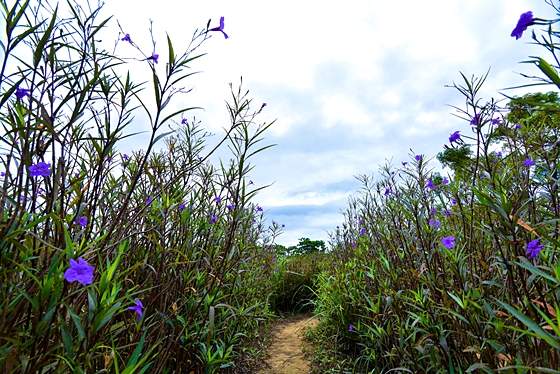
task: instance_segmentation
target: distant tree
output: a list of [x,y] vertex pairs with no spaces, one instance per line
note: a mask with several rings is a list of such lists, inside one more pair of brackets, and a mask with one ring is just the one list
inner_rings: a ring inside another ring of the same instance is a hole
[[308,238],[300,238],[298,243],[293,249],[293,254],[305,254],[317,252],[325,252],[326,250],[325,242],[321,240],[311,240]]
[[282,256],[287,255],[290,250],[291,247],[287,247],[283,245],[274,243],[276,244],[273,245],[273,249],[276,254]]

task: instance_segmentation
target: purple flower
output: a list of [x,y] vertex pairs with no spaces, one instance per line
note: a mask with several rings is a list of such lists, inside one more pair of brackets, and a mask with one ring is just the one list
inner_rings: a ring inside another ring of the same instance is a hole
[[526,167],[528,167],[532,166],[536,164],[536,162],[532,160],[528,157],[527,158],[523,163]]
[[422,157],[421,155],[416,155],[415,158],[417,161],[420,161]]
[[498,156],[496,157],[502,158],[503,156],[501,151],[499,153],[498,151],[496,155]]
[[475,116],[471,119],[470,124],[472,126],[478,126],[480,119],[480,114],[475,114]]
[[365,228],[361,228],[360,233],[360,235],[364,235],[366,233],[366,229]]
[[224,19],[223,15],[220,19],[220,26],[218,27],[213,28],[208,31],[218,31],[222,32],[226,40],[228,37],[228,35],[223,31],[224,27]]
[[26,96],[29,96],[30,92],[30,90],[29,89],[25,89],[18,87],[16,90],[16,95],[17,99],[21,99]]
[[7,174],[4,172],[0,172],[0,176],[3,177]]
[[408,163],[409,162],[402,162],[403,167],[405,167]]
[[515,129],[519,129],[517,130],[521,129],[521,124],[517,123],[519,124],[516,124]]
[[527,250],[525,254],[530,255],[530,259],[532,259],[537,256],[538,256],[543,247],[543,245],[539,243],[539,239],[535,239],[533,240],[527,244]]
[[495,125],[499,125],[501,123],[501,119],[499,117],[495,117],[497,118],[492,119],[492,124]]
[[442,243],[447,249],[451,249],[455,247],[455,238],[452,236],[447,236],[449,237],[445,237],[442,239]]
[[89,265],[83,258],[79,258],[77,262],[74,259],[70,259],[70,268],[67,269],[64,274],[66,281],[71,282],[77,281],[83,285],[87,285],[92,283],[93,281],[94,267]]
[[257,205],[257,211],[263,211],[263,208]]
[[437,228],[440,224],[441,223],[433,218],[431,218],[429,222],[429,225],[433,227],[433,228]]
[[183,125],[187,123],[187,119],[185,117],[183,120],[182,118],[181,124],[183,124]]
[[437,208],[432,209],[429,213],[429,215],[433,215],[437,213]]
[[444,213],[445,215],[449,217],[450,215],[451,217],[451,212],[449,210],[445,210]]
[[426,186],[429,188],[433,189],[437,189],[437,186],[434,185],[431,179],[432,178],[428,178],[428,182]]
[[353,331],[354,329],[353,325],[351,323],[349,326],[349,331]]
[[390,188],[388,188],[386,189],[384,194],[386,195],[384,196],[387,196],[391,194],[391,192]]
[[40,176],[47,177],[52,173],[52,170],[50,170],[51,164],[49,163],[39,162],[35,165],[33,165],[28,168],[31,176],[36,177]]
[[267,107],[267,103],[263,103],[261,107],[261,111],[266,105]]
[[456,205],[457,204],[457,200],[454,198],[452,198],[451,201],[452,205]]
[[219,203],[221,201],[221,197],[219,196],[217,196],[217,197],[213,199],[213,201]]
[[153,199],[151,196],[146,200],[145,204],[148,205],[150,205],[152,203]]
[[184,211],[186,209],[186,205],[184,204],[180,204],[179,209],[180,211]]
[[249,185],[254,185],[253,181],[251,179],[249,182]]
[[82,227],[86,226],[88,223],[87,217],[83,216],[84,217],[76,218],[74,221],[74,223]]
[[217,218],[213,212],[211,212],[211,216],[210,223],[215,223],[217,220]]
[[445,177],[443,179],[443,183],[444,185],[449,184],[449,180]]
[[123,156],[122,156],[124,160],[128,160],[130,158],[127,154],[123,154]]
[[236,208],[232,205],[226,205],[226,208],[232,210],[234,210]]
[[44,192],[45,191],[41,189],[37,189],[37,193],[38,195],[42,195]]
[[533,15],[531,11],[522,14],[516,26],[513,31],[512,30],[511,36],[516,38],[517,41],[521,37],[523,33],[527,28],[529,26],[535,24],[534,20]]
[[141,301],[137,298],[134,299],[136,304],[137,305],[127,308],[127,310],[131,310],[136,312],[137,314],[138,312],[138,317],[137,321],[139,322],[141,319],[143,315],[143,305]]
[[457,141],[461,139],[460,132],[461,131],[455,131],[454,133],[450,135],[449,139],[450,143],[456,142]]
[[146,59],[149,60],[153,60],[157,65],[159,56],[158,54],[152,53],[152,55]]
[[130,43],[132,43],[132,41],[129,34],[127,33],[124,38],[121,39],[122,41],[126,41]]
[[284,228],[285,228],[285,224],[282,224],[281,227]]

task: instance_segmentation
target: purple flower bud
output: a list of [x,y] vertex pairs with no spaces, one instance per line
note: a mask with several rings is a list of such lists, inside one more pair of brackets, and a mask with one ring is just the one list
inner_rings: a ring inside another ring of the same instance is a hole
[[452,236],[447,236],[449,237],[445,237],[442,239],[442,243],[447,249],[451,249],[455,247],[455,238]]
[[146,59],[149,60],[153,60],[156,65],[158,62],[159,55],[154,53],[153,52],[151,56]]
[[452,143],[460,140],[461,139],[460,135],[460,131],[455,131],[449,138],[449,142]]
[[33,165],[28,168],[29,172],[30,172],[30,176],[35,177],[41,176],[46,177],[48,177],[52,172],[52,170],[50,170],[51,164],[49,163],[39,162],[35,165]]
[[530,255],[530,259],[532,259],[540,254],[541,250],[542,250],[543,246],[542,244],[539,244],[539,240],[538,238],[533,240],[527,244],[527,250],[525,254]]
[[223,15],[220,19],[220,26],[208,30],[211,31],[218,31],[222,32],[222,33],[227,40],[228,36],[223,30],[224,28],[224,19]]
[[480,114],[475,114],[475,116],[471,119],[470,124],[472,126],[478,126],[480,119]]
[[136,312],[138,314],[138,318],[137,321],[139,322],[141,319],[143,315],[143,305],[141,301],[137,298],[135,298],[135,303],[137,304],[131,307],[127,308],[127,310],[131,310]]
[[532,166],[536,164],[536,162],[532,160],[528,157],[527,157],[525,161],[522,163],[527,167],[528,167]]
[[521,37],[524,31],[527,30],[527,27],[533,25],[535,20],[531,11],[522,14],[516,26],[512,32],[510,37],[515,37],[517,41]]
[[29,89],[25,89],[18,87],[16,90],[16,95],[17,99],[21,99],[26,96],[28,96],[30,95],[30,91]]

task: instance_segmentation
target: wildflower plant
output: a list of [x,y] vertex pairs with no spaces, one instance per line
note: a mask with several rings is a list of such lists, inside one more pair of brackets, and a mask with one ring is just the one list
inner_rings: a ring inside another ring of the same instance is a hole
[[[366,175],[358,177],[363,187],[357,196],[350,198],[344,214],[345,221],[331,236],[333,264],[319,275],[316,286],[315,312],[323,317],[317,334],[329,359],[345,363],[338,371],[361,372],[552,372],[560,366],[560,322],[559,236],[560,199],[558,193],[560,100],[557,92],[535,93],[502,101],[482,101],[479,94],[487,76],[470,78],[461,73],[461,83],[451,85],[464,99],[465,106],[456,108],[457,128],[448,139],[442,139],[443,150],[437,158],[452,177],[445,179],[430,169],[428,157],[411,153],[409,162],[414,168],[403,166],[395,176],[390,163],[380,168],[378,179]],[[556,19],[548,21],[526,12],[520,18],[511,35],[518,39],[531,27],[533,41],[550,51],[554,65],[537,56],[526,63],[534,64],[542,74],[535,84],[559,87]],[[369,239],[364,240],[356,229],[355,217],[361,217]],[[386,186],[391,186],[392,200],[385,197]],[[536,27],[545,25],[544,35],[538,36]],[[349,333],[348,325],[359,326]],[[335,372],[324,365],[323,372]]]
[[[263,281],[251,278],[249,287],[242,286],[250,276],[244,261],[263,242],[272,240],[262,226],[255,225],[252,200],[261,188],[247,188],[252,156],[267,148],[259,142],[271,123],[255,123],[261,105],[253,109],[247,91],[233,90],[228,109],[231,121],[215,148],[206,149],[207,134],[196,120],[182,123],[181,118],[196,107],[175,108],[175,97],[189,93],[181,86],[190,75],[189,71],[203,54],[198,51],[209,38],[208,29],[197,29],[181,54],[169,37],[157,51],[144,51],[147,42],[123,32],[113,53],[103,49],[99,40],[111,38],[110,28],[115,26],[99,4],[70,1],[53,9],[47,1],[0,2],[1,12],[6,22],[0,78],[0,162],[3,175],[0,184],[0,372],[89,372],[217,372],[239,359],[239,347],[250,343],[269,313]],[[136,126],[142,116],[148,129],[144,150],[120,153],[123,140],[136,135],[129,130]],[[220,146],[232,149],[231,158],[214,167],[207,160]],[[129,71],[129,64],[141,65],[148,76]],[[222,196],[220,205],[211,201],[216,196]],[[155,64],[166,65],[165,71],[157,70]],[[208,222],[211,211],[216,221]]]

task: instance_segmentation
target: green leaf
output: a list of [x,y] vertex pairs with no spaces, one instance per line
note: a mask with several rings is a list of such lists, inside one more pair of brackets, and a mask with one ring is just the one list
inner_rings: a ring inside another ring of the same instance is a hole
[[168,34],[167,36],[168,47],[169,53],[169,67],[170,71],[171,71],[175,62],[175,57],[173,48],[171,40]]
[[538,57],[536,61],[534,61],[534,62],[545,75],[559,88],[560,88],[560,78],[558,74],[554,68],[547,62],[543,59],[539,57]]
[[560,343],[557,337],[553,337],[534,321],[532,320],[510,305],[498,300],[495,301],[498,303],[525,325],[530,330],[534,332],[534,334],[529,334],[531,335],[544,340],[551,346],[555,348],[560,350]]
[[45,45],[49,39],[53,30],[57,16],[58,4],[53,13],[51,21],[49,25],[45,31],[36,48],[33,59],[34,66],[36,69],[41,59],[41,55],[44,49]]
[[65,323],[60,323],[60,327],[62,335],[63,342],[67,355],[71,358],[73,358],[75,354],[73,347],[73,341],[71,336]]

